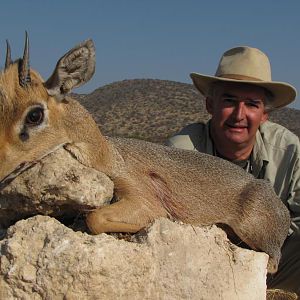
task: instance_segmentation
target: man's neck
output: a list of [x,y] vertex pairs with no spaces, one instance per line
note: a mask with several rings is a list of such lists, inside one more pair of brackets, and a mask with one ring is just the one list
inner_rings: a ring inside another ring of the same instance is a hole
[[253,145],[252,145],[249,147],[244,147],[239,149],[237,146],[234,150],[232,146],[229,150],[224,149],[226,148],[224,147],[218,147],[218,146],[215,142],[215,147],[217,152],[219,155],[220,156],[228,160],[233,161],[238,161],[245,160],[249,158],[253,149]]
[[245,160],[249,158],[253,149],[255,142],[255,140],[251,142],[248,143],[238,144],[229,143],[225,141],[221,142],[216,139],[213,134],[213,132],[210,132],[211,138],[213,142],[215,150],[219,156],[231,161]]

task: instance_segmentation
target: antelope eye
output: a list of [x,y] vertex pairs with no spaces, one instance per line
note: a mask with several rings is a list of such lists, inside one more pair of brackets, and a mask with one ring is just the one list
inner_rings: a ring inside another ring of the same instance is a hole
[[28,113],[25,120],[26,125],[32,126],[36,126],[42,123],[44,119],[44,109],[41,107],[36,107],[34,108],[28,112]]

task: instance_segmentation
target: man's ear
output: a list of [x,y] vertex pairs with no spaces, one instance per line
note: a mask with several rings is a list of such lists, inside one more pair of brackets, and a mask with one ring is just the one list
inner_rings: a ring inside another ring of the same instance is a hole
[[264,112],[262,116],[260,124],[262,124],[268,120],[268,116],[269,118],[268,112]]
[[62,100],[66,94],[70,92],[73,88],[78,87],[90,80],[94,73],[95,69],[95,49],[94,44],[92,40],[87,40],[73,48],[62,57],[60,58],[52,75],[44,84],[50,96],[55,96],[58,100]]
[[206,105],[206,109],[208,113],[212,115],[213,113],[213,100],[212,98],[208,96],[209,97],[206,97],[205,101]]

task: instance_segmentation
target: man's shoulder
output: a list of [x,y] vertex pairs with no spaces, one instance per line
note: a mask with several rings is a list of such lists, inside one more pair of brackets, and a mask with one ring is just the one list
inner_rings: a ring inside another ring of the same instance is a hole
[[205,129],[207,125],[208,124],[203,122],[199,122],[197,123],[193,123],[186,126],[180,130],[180,132],[176,135],[192,135],[197,134],[197,135],[202,132],[206,130]]
[[201,140],[205,135],[207,131],[206,127],[209,126],[205,123],[200,122],[198,123],[193,123],[186,126],[182,129],[175,135],[171,137],[166,141],[166,145],[171,146],[178,148],[190,150],[194,150],[201,141]]
[[292,144],[297,145],[299,144],[299,140],[298,136],[285,127],[279,124],[269,121],[267,121],[261,125],[259,130],[263,139],[265,143],[269,144],[275,147],[281,148],[285,148]]

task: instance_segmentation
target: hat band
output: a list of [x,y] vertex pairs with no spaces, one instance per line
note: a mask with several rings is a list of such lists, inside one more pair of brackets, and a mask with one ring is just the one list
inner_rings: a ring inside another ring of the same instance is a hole
[[221,75],[215,75],[218,77],[231,79],[240,80],[257,81],[264,81],[261,79],[257,78],[243,75],[235,74],[223,74]]

